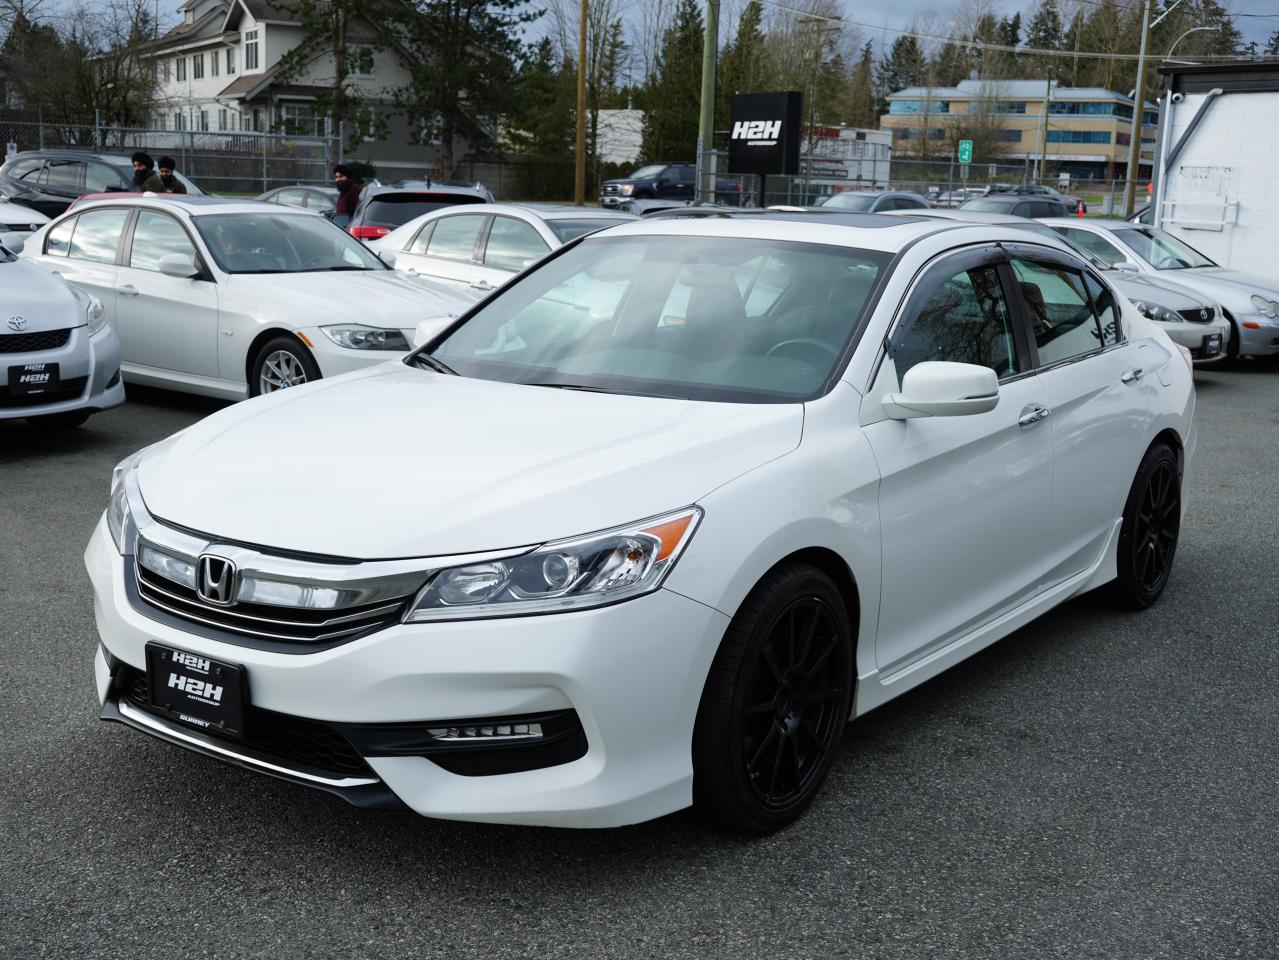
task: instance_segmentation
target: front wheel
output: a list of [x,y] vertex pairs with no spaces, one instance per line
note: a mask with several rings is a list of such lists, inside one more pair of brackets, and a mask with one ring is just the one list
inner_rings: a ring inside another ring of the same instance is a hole
[[294,387],[320,379],[321,375],[318,366],[309,351],[293,337],[281,336],[269,341],[261,347],[255,356],[251,370],[249,388],[250,396],[256,396]]
[[693,740],[694,804],[700,815],[722,825],[749,833],[767,833],[793,822],[807,809],[827,775],[849,714],[854,672],[853,632],[843,600],[829,577],[811,565],[794,562],[770,573],[752,590],[730,624],[707,679],[697,717]]
[[1167,444],[1157,443],[1148,450],[1138,470],[1125,505],[1117,552],[1118,576],[1111,589],[1112,596],[1120,605],[1134,609],[1145,609],[1156,602],[1164,590],[1170,575],[1178,541],[1181,512],[1181,472],[1177,454]]

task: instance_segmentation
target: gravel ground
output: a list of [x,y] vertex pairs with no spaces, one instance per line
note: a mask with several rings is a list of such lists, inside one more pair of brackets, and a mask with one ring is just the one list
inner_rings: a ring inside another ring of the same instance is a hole
[[97,720],[91,663],[96,639],[82,547],[105,502],[110,468],[120,457],[218,408],[216,403],[156,391],[130,390],[131,402],[67,436],[44,436],[20,424],[0,423],[0,754],[0,957],[188,958],[610,957],[1137,958],[1272,958],[1279,954],[1276,795],[1279,766],[1275,512],[1279,491],[1279,365],[1246,364],[1237,371],[1199,374],[1201,448],[1173,580],[1161,604],[1142,615],[1118,613],[1091,596],[1068,604],[931,683],[851,725],[827,788],[805,820],[779,835],[752,841],[707,830],[686,813],[625,830],[576,832],[432,822],[409,814],[361,813],[337,799],[218,764]]

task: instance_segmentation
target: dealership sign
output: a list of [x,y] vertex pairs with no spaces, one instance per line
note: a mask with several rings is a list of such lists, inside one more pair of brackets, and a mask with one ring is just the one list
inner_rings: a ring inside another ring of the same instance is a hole
[[733,174],[794,175],[799,174],[799,158],[802,129],[802,95],[797,92],[741,94],[732,97],[729,148],[728,172]]

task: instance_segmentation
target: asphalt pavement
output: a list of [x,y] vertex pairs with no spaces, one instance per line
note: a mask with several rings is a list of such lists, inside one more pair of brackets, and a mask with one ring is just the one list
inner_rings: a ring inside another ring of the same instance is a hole
[[808,817],[783,833],[754,841],[708,830],[686,813],[624,830],[579,832],[435,822],[404,813],[363,813],[335,798],[219,764],[99,721],[91,673],[96,636],[82,549],[107,497],[110,469],[120,458],[218,408],[219,403],[132,388],[128,404],[60,437],[0,421],[0,957],[115,958],[685,957],[766,958],[1273,958],[1279,955],[1279,801],[1279,544],[1279,364],[1247,363],[1237,370],[1198,374],[1201,447],[1172,581],[1161,603],[1144,614],[1119,613],[1092,595],[1074,601],[901,699],[850,725],[830,780]]

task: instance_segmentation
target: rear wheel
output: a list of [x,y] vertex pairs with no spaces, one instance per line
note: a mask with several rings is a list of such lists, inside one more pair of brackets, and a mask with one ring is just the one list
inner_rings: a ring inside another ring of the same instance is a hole
[[84,424],[90,416],[92,411],[82,410],[27,418],[29,425],[36,428],[48,429],[57,431],[74,429]]
[[1226,345],[1226,358],[1225,363],[1229,365],[1237,362],[1240,355],[1240,337],[1237,326],[1233,319],[1229,319],[1229,333]]
[[250,395],[255,396],[290,388],[320,379],[321,375],[318,366],[309,351],[297,339],[287,336],[280,336],[269,341],[260,348],[254,359],[249,383]]
[[1118,576],[1112,587],[1112,596],[1121,605],[1135,609],[1146,609],[1158,600],[1166,586],[1172,567],[1179,535],[1181,511],[1181,477],[1178,456],[1167,444],[1157,442],[1146,454],[1138,470],[1125,506],[1117,552]]
[[849,713],[853,673],[852,630],[842,598],[829,577],[811,565],[796,562],[773,571],[752,590],[731,623],[710,671],[699,709],[693,740],[694,805],[701,816],[731,828],[754,833],[765,833],[789,824],[807,809],[827,775]]

